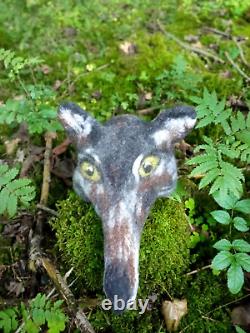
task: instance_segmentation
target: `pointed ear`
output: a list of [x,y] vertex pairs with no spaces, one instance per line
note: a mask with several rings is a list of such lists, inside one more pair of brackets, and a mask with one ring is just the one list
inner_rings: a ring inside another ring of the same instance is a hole
[[63,104],[59,106],[58,116],[69,136],[72,139],[76,142],[80,141],[83,142],[88,138],[93,136],[97,136],[100,126],[100,124],[85,111],[81,109],[78,105],[73,103],[69,102]]
[[178,106],[171,109],[167,109],[167,110],[160,113],[155,119],[152,123],[152,132],[151,136],[154,140],[157,147],[161,148],[168,147],[184,138],[188,133],[194,126],[196,122],[196,114],[193,107],[187,106]]

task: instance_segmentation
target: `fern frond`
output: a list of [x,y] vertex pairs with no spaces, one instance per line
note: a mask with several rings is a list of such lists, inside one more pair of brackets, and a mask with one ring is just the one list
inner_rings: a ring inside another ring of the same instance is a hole
[[17,168],[10,168],[6,165],[0,165],[0,214],[7,213],[11,218],[16,214],[18,205],[19,202],[26,205],[35,198],[35,188],[31,184],[31,180],[25,178],[19,179],[15,179],[19,172]]

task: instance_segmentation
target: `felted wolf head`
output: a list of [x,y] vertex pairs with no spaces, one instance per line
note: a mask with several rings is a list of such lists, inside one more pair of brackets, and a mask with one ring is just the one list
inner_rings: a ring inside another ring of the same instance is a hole
[[76,145],[78,154],[78,161],[73,178],[74,189],[80,197],[92,202],[98,215],[101,216],[104,236],[104,255],[105,261],[104,284],[104,290],[108,298],[113,301],[115,296],[127,302],[136,298],[139,278],[139,265],[138,261],[139,255],[140,239],[144,223],[151,207],[157,197],[168,197],[175,187],[177,176],[177,171],[173,148],[175,143],[185,137],[195,124],[196,115],[192,107],[180,106],[161,112],[152,122],[145,122],[134,116],[128,115],[114,117],[102,125],[78,106],[72,103],[67,103],[60,106],[59,111],[59,117],[67,132]]

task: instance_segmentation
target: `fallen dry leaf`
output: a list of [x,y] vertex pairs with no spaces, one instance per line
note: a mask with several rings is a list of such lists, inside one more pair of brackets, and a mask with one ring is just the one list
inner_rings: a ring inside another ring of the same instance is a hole
[[13,155],[17,149],[18,145],[21,141],[21,139],[20,138],[16,138],[11,140],[6,140],[4,143],[6,151],[6,154],[9,156]]
[[127,55],[132,55],[136,53],[136,45],[128,41],[126,41],[122,42],[119,46],[120,50]]
[[172,300],[174,301],[164,301],[162,304],[162,314],[163,314],[166,325],[169,332],[173,332],[177,330],[181,319],[183,316],[187,314],[187,300],[185,299],[181,300],[177,299]]

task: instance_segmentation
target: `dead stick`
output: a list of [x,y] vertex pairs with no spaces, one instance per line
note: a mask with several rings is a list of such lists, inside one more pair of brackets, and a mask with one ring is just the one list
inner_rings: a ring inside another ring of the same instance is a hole
[[216,55],[209,51],[199,48],[190,46],[190,45],[184,42],[171,33],[166,31],[158,19],[157,22],[157,23],[160,30],[166,37],[171,39],[173,40],[183,48],[195,53],[200,54],[200,55],[205,57],[210,58],[222,64],[224,64],[224,61]]
[[233,59],[232,59],[228,53],[229,52],[225,52],[225,55],[228,60],[233,67],[234,67],[236,71],[248,81],[250,81],[250,77],[242,71],[242,70],[237,63],[235,63]]
[[161,108],[163,106],[153,106],[155,107],[151,107],[143,109],[137,110],[137,113],[140,115],[146,115],[150,114],[155,111]]
[[[63,278],[58,270],[54,266],[49,259],[44,256],[41,250],[41,246],[43,226],[43,219],[41,207],[37,215],[35,234],[33,237],[30,237],[30,255],[29,266],[31,270],[36,271],[37,267],[43,267],[46,271],[48,275],[55,285],[56,288],[65,300],[72,315],[77,328],[84,333],[95,333],[92,327],[82,309],[76,306],[76,302],[73,294],[67,285],[66,281]],[[44,157],[44,164],[43,179],[42,190],[40,200],[40,205],[44,207],[47,205],[49,192],[50,180],[50,159],[52,152],[52,146],[53,138],[55,138],[55,133],[47,133],[45,136],[46,145]]]
[[212,265],[207,265],[205,266],[200,268],[187,273],[186,276],[188,276],[198,273],[200,271],[205,270],[212,267],[210,266]]
[[233,37],[233,40],[238,48],[239,52],[242,62],[245,66],[249,68],[250,66],[250,65],[247,61],[244,55],[244,53],[239,41],[238,42],[237,38]]

